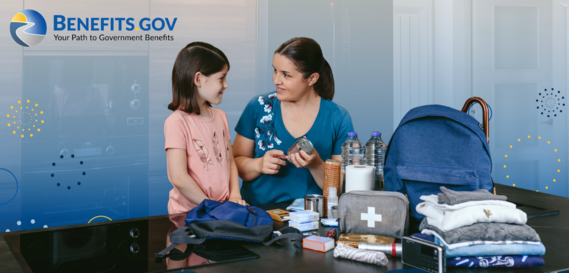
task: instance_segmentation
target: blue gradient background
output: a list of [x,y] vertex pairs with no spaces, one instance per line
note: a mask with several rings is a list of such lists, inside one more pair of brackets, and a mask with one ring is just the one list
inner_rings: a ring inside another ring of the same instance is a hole
[[[336,87],[334,101],[348,110],[362,142],[367,142],[372,131],[380,130],[387,142],[403,115],[412,108],[424,104],[441,104],[459,109],[468,97],[481,96],[493,107],[490,144],[494,165],[493,176],[496,182],[567,197],[567,119],[565,110],[555,119],[544,118],[536,109],[539,91],[554,87],[560,96],[566,96],[566,20],[564,7],[550,1],[529,0],[529,8],[501,8],[516,5],[505,0],[435,0],[429,1],[343,0],[334,2],[321,0],[254,0],[188,1],[174,0],[81,2],[77,1],[10,0],[0,3],[0,17],[5,23],[4,31],[0,33],[0,222],[0,232],[86,223],[94,217],[104,215],[113,220],[167,214],[168,193],[173,188],[166,176],[163,125],[170,112],[166,107],[171,101],[171,71],[177,52],[191,41],[206,41],[223,50],[232,64],[227,79],[229,86],[219,107],[227,113],[231,134],[246,104],[253,96],[274,90],[271,65],[273,52],[283,41],[300,36],[311,37],[319,43],[334,72]],[[53,32],[53,15],[72,17],[121,17],[178,18],[174,31]],[[23,9],[34,9],[43,15],[47,23],[47,35],[40,45],[24,49],[11,38],[8,25],[14,14]],[[168,35],[175,36],[175,41],[145,42],[55,41],[53,34]],[[25,116],[32,113],[32,123],[25,127],[25,137],[21,138],[13,123],[20,121],[20,105]],[[475,106],[470,114],[480,120],[480,108]],[[35,122],[36,112],[45,123]],[[101,216],[92,222],[109,220]],[[34,111],[24,109],[33,104]]]

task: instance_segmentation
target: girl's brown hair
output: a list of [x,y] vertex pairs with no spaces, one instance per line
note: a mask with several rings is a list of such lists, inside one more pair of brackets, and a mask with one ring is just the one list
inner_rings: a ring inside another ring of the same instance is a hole
[[330,66],[323,56],[321,48],[315,40],[303,37],[296,37],[285,42],[274,52],[289,58],[294,63],[305,79],[314,73],[319,73],[319,78],[314,85],[314,89],[318,95],[325,99],[332,100],[335,92],[333,74]]
[[[172,91],[173,101],[168,105],[168,109],[174,111],[179,109],[185,112],[200,115],[200,110],[197,98],[197,87],[194,82],[194,77],[197,72],[201,72],[205,77],[220,71],[227,65],[229,70],[230,65],[228,59],[222,51],[210,44],[203,42],[192,42],[183,48],[177,55],[172,72]],[[207,106],[212,106],[208,101]]]

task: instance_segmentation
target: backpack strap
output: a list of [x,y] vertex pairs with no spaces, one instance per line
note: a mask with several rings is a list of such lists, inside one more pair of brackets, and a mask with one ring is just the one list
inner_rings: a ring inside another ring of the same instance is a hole
[[279,245],[281,239],[287,239],[290,241],[291,239],[295,239],[294,245],[299,251],[302,247],[302,241],[304,237],[302,233],[297,229],[292,227],[285,227],[277,231],[273,231],[273,238],[268,241],[262,243],[267,246],[273,244],[271,243],[277,242]]
[[[171,244],[165,249],[160,252],[155,254],[156,259],[155,262],[160,263],[165,258],[169,257],[174,260],[180,260],[189,257],[193,251],[193,245],[202,244],[207,238],[202,238],[196,239],[191,228],[186,226],[183,226],[170,233],[170,238]],[[174,248],[180,244],[188,244],[186,251],[182,252]]]
[[203,243],[206,239],[207,238],[195,238],[195,236],[191,228],[187,226],[184,226],[179,228],[171,233],[170,234],[170,239],[171,243],[176,244],[199,244]]

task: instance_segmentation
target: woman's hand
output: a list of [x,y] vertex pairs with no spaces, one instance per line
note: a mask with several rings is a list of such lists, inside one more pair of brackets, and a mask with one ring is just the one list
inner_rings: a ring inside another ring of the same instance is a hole
[[259,161],[258,171],[264,174],[274,174],[278,173],[279,169],[287,164],[283,159],[287,159],[283,151],[279,150],[268,150],[265,154]]
[[316,167],[323,163],[323,162],[318,153],[315,148],[314,151],[310,154],[306,153],[303,149],[298,153],[293,154],[288,157],[289,161],[294,164],[297,168],[301,168],[305,167],[309,169],[315,167]]

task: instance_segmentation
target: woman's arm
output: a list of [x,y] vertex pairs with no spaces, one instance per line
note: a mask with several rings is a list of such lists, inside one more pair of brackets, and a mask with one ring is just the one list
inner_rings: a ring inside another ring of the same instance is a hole
[[167,150],[167,169],[169,177],[172,183],[180,192],[184,196],[194,204],[199,204],[205,199],[209,199],[193,179],[187,172],[187,157],[185,149],[179,149],[171,148]]
[[281,150],[268,150],[262,158],[253,158],[254,156],[255,145],[254,140],[249,139],[237,133],[233,146],[233,149],[235,160],[239,175],[244,181],[251,181],[257,178],[262,174],[277,174],[281,166],[287,165],[283,159],[287,158]]
[[[321,159],[318,153],[315,148],[314,153],[309,154],[304,151],[300,151],[299,153],[291,155],[290,158],[291,162],[297,167],[300,168],[304,167],[308,169],[315,181],[321,189],[324,189],[325,162]],[[341,160],[341,155],[332,155],[330,159]],[[339,185],[342,186],[342,178]]]
[[246,138],[239,134],[237,134],[234,141],[232,149],[234,153],[236,166],[238,171],[239,176],[245,181],[251,181],[262,175],[258,168],[260,158],[253,158],[254,154],[255,145],[253,140]]

